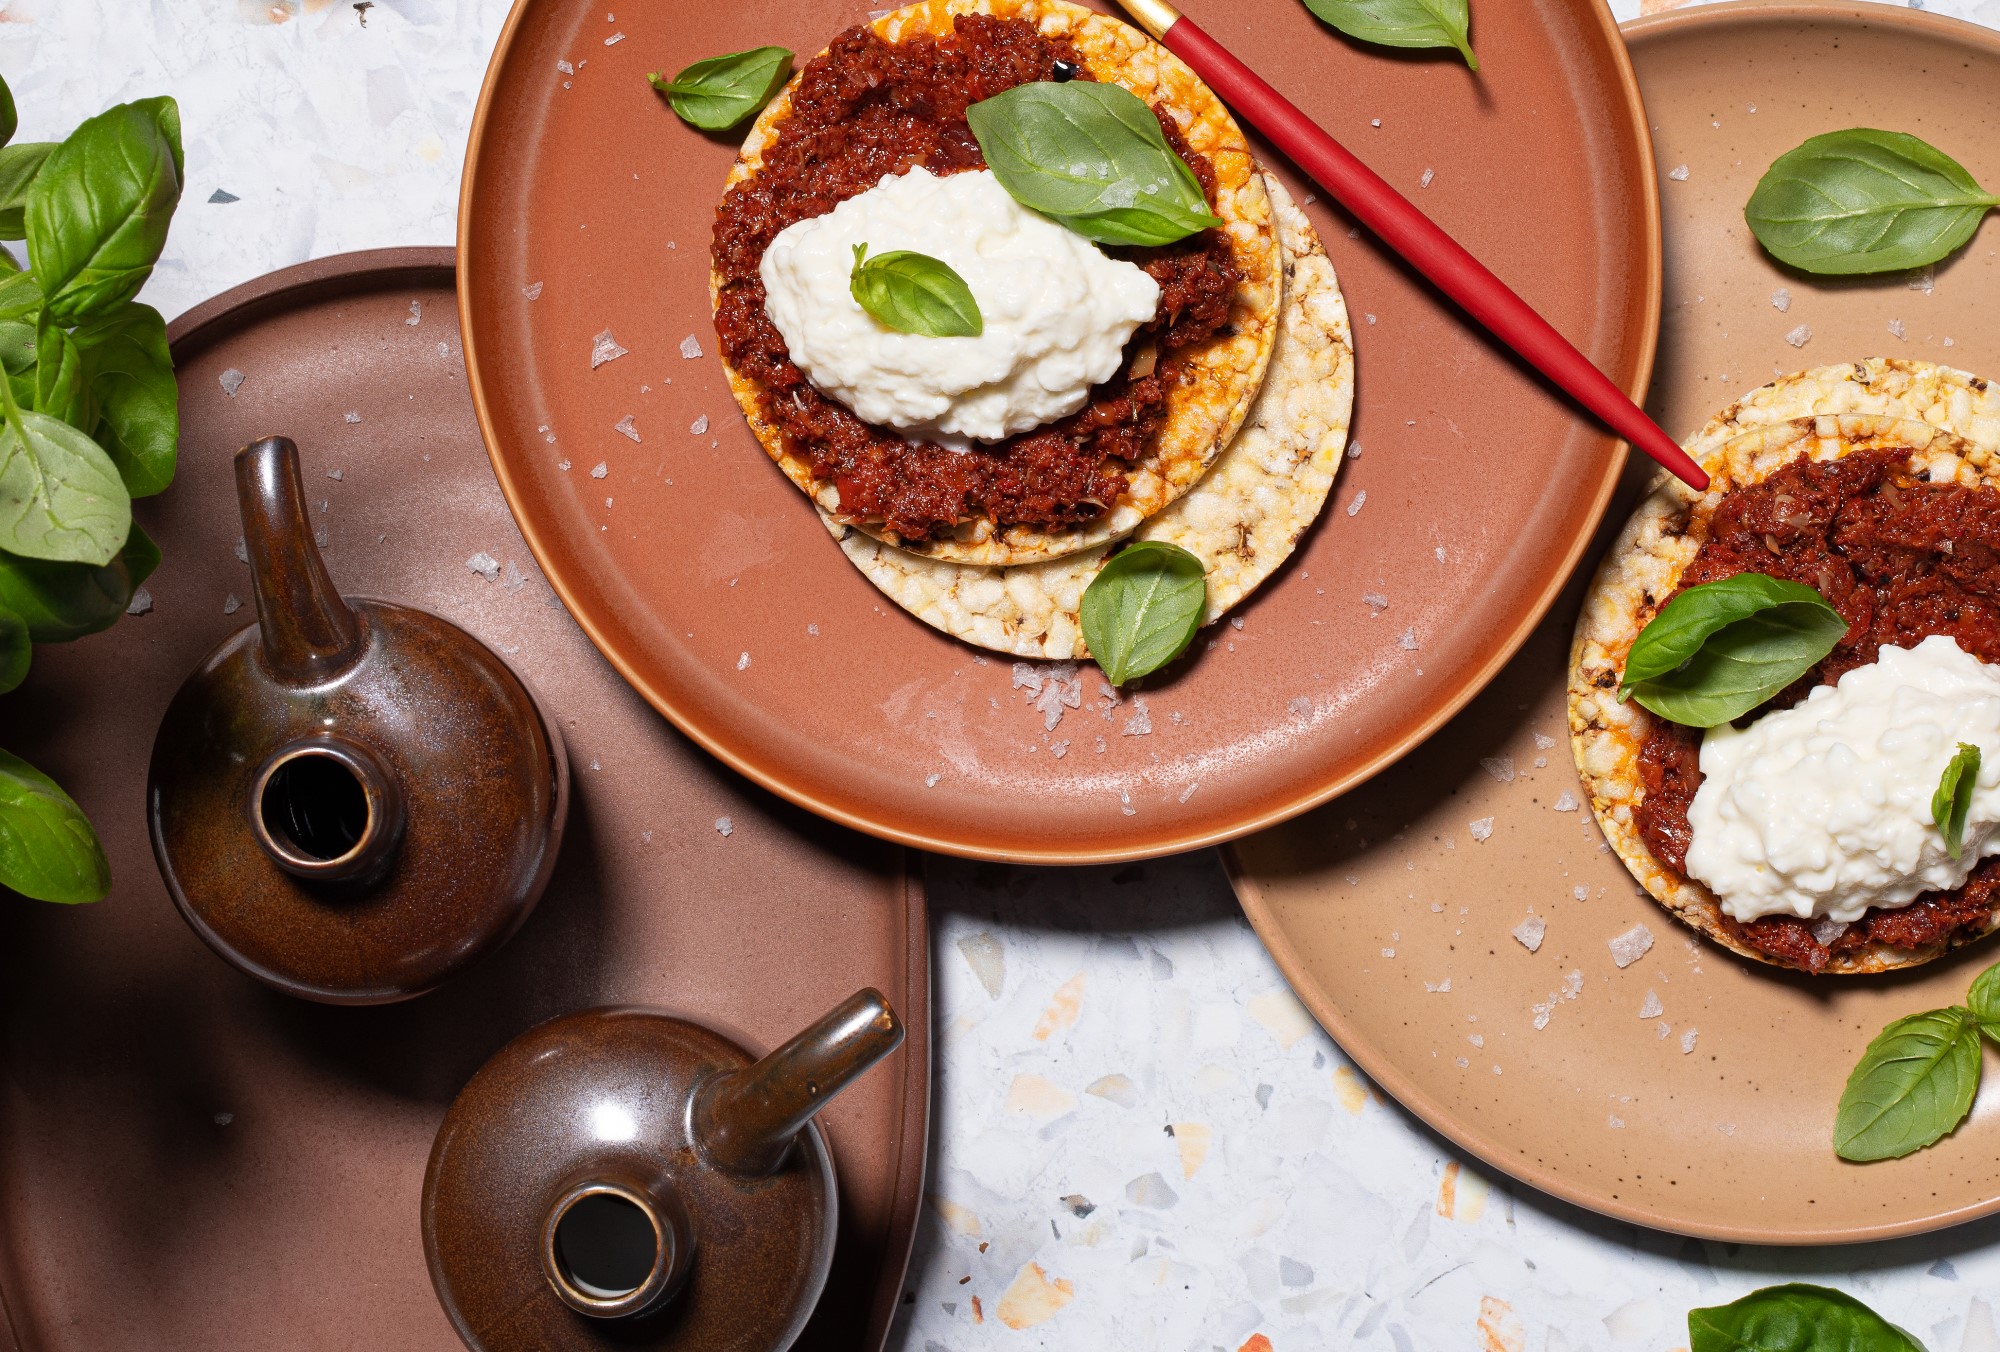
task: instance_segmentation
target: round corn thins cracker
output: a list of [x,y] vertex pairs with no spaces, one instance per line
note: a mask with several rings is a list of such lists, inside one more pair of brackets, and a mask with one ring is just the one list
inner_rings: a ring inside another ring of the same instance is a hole
[[[1208,570],[1208,601],[1204,624],[1213,623],[1258,587],[1288,556],[1322,509],[1342,461],[1353,398],[1354,360],[1347,312],[1334,270],[1312,226],[1275,178],[1266,178],[1283,245],[1285,285],[1269,372],[1240,430],[1197,486],[1137,530],[1132,538],[1173,543],[1198,557]],[[976,567],[926,558],[885,544],[821,511],[823,518],[851,561],[886,595],[933,627],[973,644],[1018,657],[1065,661],[1088,656],[1078,617],[1083,592],[1117,546],[1109,543],[1055,560],[1001,568]]]
[[[1797,373],[1755,391],[1719,414],[1685,448],[1714,478],[1709,490],[1699,495],[1662,473],[1600,565],[1579,618],[1570,655],[1569,719],[1574,755],[1594,813],[1607,839],[1648,893],[1686,924],[1745,957],[1783,966],[1732,935],[1714,893],[1652,855],[1637,827],[1633,810],[1644,796],[1638,760],[1655,716],[1616,694],[1628,651],[1708,537],[1709,523],[1723,496],[1735,487],[1752,485],[1800,459],[1831,460],[1871,447],[1906,447],[1931,481],[2000,487],[2000,387],[1962,371],[1904,359],[1877,359]],[[1825,974],[1864,975],[1916,966],[2000,929],[2000,914],[1981,931],[1912,951],[1883,944],[1831,957]]]
[[[1130,470],[1128,488],[1106,514],[1089,524],[1057,529],[973,519],[929,541],[904,542],[877,523],[854,523],[886,542],[941,561],[989,566],[1019,564],[1054,558],[1124,537],[1192,488],[1234,435],[1265,375],[1275,340],[1283,258],[1266,188],[1242,133],[1224,105],[1180,60],[1132,26],[1064,0],[925,0],[874,19],[872,29],[891,43],[909,34],[948,35],[958,14],[984,14],[1029,20],[1044,33],[1067,36],[1096,80],[1120,85],[1173,115],[1189,147],[1209,158],[1216,177],[1215,206],[1243,279],[1233,299],[1228,327],[1185,359],[1180,383],[1169,392],[1166,416],[1145,456]],[[832,483],[814,479],[808,460],[788,450],[778,429],[762,413],[763,389],[724,360],[726,376],[750,427],[781,470],[825,512],[839,513],[838,491]],[[754,176],[761,165],[763,150],[788,114],[796,78],[759,114],[727,181],[728,188]],[[711,305],[719,300],[719,278],[711,271]]]

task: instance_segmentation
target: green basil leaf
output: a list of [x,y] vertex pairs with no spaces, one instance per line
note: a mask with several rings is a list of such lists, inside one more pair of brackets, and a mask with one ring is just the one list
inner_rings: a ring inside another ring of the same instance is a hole
[[1760,1289],[1728,1305],[1690,1310],[1688,1318],[1689,1352],[1926,1352],[1920,1343],[1857,1300],[1841,1291],[1809,1284],[1793,1283]]
[[0,885],[37,900],[71,904],[98,901],[108,892],[111,880],[108,862],[86,818],[73,800],[49,778],[19,758],[0,749]]
[[769,46],[697,61],[668,80],[656,71],[647,77],[683,121],[703,130],[724,130],[759,112],[787,81],[794,53],[782,47]]
[[0,695],[16,689],[25,678],[29,669],[33,641],[26,621],[3,606],[0,606]]
[[0,321],[0,368],[10,375],[25,375],[29,377],[28,388],[33,389],[33,376],[38,355],[38,333],[36,324],[16,320]]
[[178,108],[172,98],[160,97],[119,105],[81,124],[49,157],[29,189],[26,220],[31,266],[53,317],[68,325],[108,313],[132,299],[147,279],[163,247],[181,193],[183,173]]
[[1725,723],[1757,707],[1816,665],[1840,642],[1847,630],[1846,621],[1813,589],[1754,572],[1688,588],[1667,604],[1642,631],[1628,655],[1620,693],[1670,721],[1703,728]]
[[1121,686],[1167,665],[1183,653],[1200,627],[1208,604],[1205,569],[1199,558],[1179,547],[1149,540],[1131,545],[1113,556],[1086,588],[1080,607],[1081,626],[1091,655],[1112,685]]
[[1965,169],[1941,151],[1912,135],[1862,128],[1817,135],[1773,162],[1744,208],[1746,221],[1764,248],[1784,263],[1811,273],[1849,275],[1919,268],[1945,258],[1971,239],[1987,209],[2000,204],[2000,198],[1984,191]]
[[1891,1023],[1871,1042],[1850,1077],[1838,1103],[1833,1137],[1836,1153],[1844,1159],[1865,1162],[1903,1156],[1932,1144],[1955,1129],[1968,1113],[1979,1082],[1981,1047],[1977,1023],[1970,1011],[1956,1006],[1909,1016]]
[[2000,1043],[2000,962],[1983,971],[1973,983],[1968,994],[1967,1005],[1987,1036]]
[[1933,821],[1946,841],[1949,857],[1955,861],[1961,857],[1966,823],[1981,764],[1981,748],[1967,743],[1958,743],[1955,753],[1942,774],[1932,801]]
[[38,312],[43,307],[44,299],[32,272],[19,271],[0,279],[0,323],[13,323]]
[[1116,85],[1086,81],[1026,83],[969,106],[967,120],[996,178],[1018,202],[1096,241],[1109,244],[1159,245],[1223,224],[1211,212],[1192,171],[1168,145],[1155,115],[1139,97]]
[[109,457],[89,436],[47,414],[20,407],[8,381],[0,381],[0,402],[4,402],[4,421],[0,421],[0,548],[29,558],[102,564],[110,562],[124,545],[131,527],[130,498]]
[[850,294],[866,312],[886,327],[899,332],[930,337],[977,337],[983,332],[983,318],[966,281],[944,261],[913,251],[895,251],[867,258],[867,244],[854,245],[854,263],[850,276]]
[[10,89],[4,79],[0,77],[0,147],[10,142],[18,127],[18,118],[16,106]]
[[179,431],[178,394],[163,318],[150,306],[133,302],[74,331],[88,389],[102,413],[96,437],[117,468],[130,494],[136,498],[158,493],[169,485],[175,472]]
[[1372,43],[1403,48],[1456,48],[1473,71],[1480,68],[1470,44],[1468,0],[1304,0],[1310,12],[1348,36]]
[[25,238],[25,210],[28,191],[44,162],[55,148],[55,142],[10,144],[0,149],[0,240],[20,240]]
[[37,333],[34,408],[87,432],[95,426],[97,411],[85,385],[82,358],[70,333],[44,314]]
[[136,589],[157,567],[161,556],[156,544],[135,524],[117,557],[105,565],[33,560],[0,551],[0,608],[11,612],[27,624],[30,638],[38,644],[70,641],[109,628],[125,611]]

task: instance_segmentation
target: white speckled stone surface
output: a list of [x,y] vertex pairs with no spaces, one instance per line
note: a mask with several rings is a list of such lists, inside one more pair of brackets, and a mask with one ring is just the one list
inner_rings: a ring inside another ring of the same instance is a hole
[[[1053,872],[942,862],[933,867],[938,1085],[931,1191],[896,1345],[919,1352],[995,1349],[1371,1349],[1500,1352],[1680,1348],[1686,1311],[1776,1279],[1822,1280],[1856,1292],[1938,1352],[2000,1352],[2000,1220],[1873,1248],[1782,1251],[1690,1242],[1604,1221],[1468,1168],[1428,1130],[1361,1081],[1293,999],[1235,907],[1218,864],[1205,855],[1122,869]],[[181,101],[187,136],[188,199],[147,298],[169,314],[273,267],[347,249],[451,240],[460,164],[480,77],[506,11],[504,0],[376,0],[363,25],[351,0],[0,0],[0,65],[20,101],[23,139],[48,139],[116,100],[168,91]],[[2000,26],[2000,0],[1929,0],[1923,7]],[[1640,12],[1641,0],[1615,0],[1620,19]]]

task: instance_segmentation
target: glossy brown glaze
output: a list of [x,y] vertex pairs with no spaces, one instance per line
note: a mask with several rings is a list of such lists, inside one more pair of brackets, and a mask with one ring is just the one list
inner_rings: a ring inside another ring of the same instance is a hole
[[[382,601],[341,599],[313,542],[294,443],[266,437],[236,454],[236,481],[259,621],[213,651],[171,703],[155,743],[148,785],[149,822],[159,867],[185,920],[219,955],[286,993],[339,1005],[384,1003],[420,995],[507,940],[533,910],[553,867],[567,809],[568,773],[560,737],[506,663],[463,630],[426,612]],[[272,795],[303,770],[347,776],[360,790],[361,812],[338,845],[312,850]]]
[[[838,1206],[830,1154],[812,1116],[902,1042],[901,1026],[881,994],[864,990],[760,1061],[710,1029],[652,1011],[624,1007],[565,1015],[522,1034],[483,1066],[454,1102],[435,1141],[425,1182],[422,1223],[426,1255],[439,1299],[463,1339],[478,1352],[566,1352],[622,1346],[694,1352],[783,1352],[803,1330],[831,1268]],[[650,1269],[628,1286],[596,1288],[567,1267],[558,1232],[570,1210],[588,1198],[609,1196],[643,1214],[651,1232]]]

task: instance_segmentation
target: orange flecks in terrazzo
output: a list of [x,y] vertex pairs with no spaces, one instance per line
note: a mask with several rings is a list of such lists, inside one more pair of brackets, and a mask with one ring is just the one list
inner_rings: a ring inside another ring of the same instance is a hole
[[1274,1352],[1273,1345],[1266,1335],[1259,1333],[1251,1335],[1239,1348],[1237,1352]]
[[1079,1015],[1087,974],[1078,973],[1055,992],[1050,1003],[1040,1016],[1033,1030],[1033,1037],[1038,1041],[1045,1041],[1058,1032],[1065,1031],[1075,1024]]
[[1007,1110],[1025,1115],[1045,1125],[1076,1109],[1077,1101],[1073,1095],[1041,1076],[1024,1073],[1016,1076],[1010,1085],[1005,1103]]
[[1525,1334],[1522,1323],[1507,1302],[1488,1296],[1481,1299],[1476,1328],[1479,1336],[1479,1352],[1524,1352]]
[[1282,1048],[1289,1049],[1315,1028],[1311,1016],[1290,990],[1281,988],[1250,1000],[1246,1006],[1251,1017],[1270,1032]]
[[1213,1133],[1209,1126],[1199,1123],[1174,1123],[1171,1128],[1179,1154],[1184,1178],[1192,1178],[1204,1163],[1210,1147]]
[[1021,1269],[996,1305],[996,1316],[1007,1328],[1018,1330],[1038,1325],[1052,1317],[1071,1301],[1074,1291],[1072,1283],[1062,1278],[1051,1280],[1039,1264],[1030,1262]]
[[1101,1077],[1086,1088],[1084,1092],[1128,1108],[1136,1105],[1137,1099],[1136,1085],[1126,1076],[1121,1074],[1112,1074]]
[[984,1316],[981,1301],[977,1295],[972,1295],[970,1299],[970,1306],[972,1321],[975,1325],[983,1324]]
[[979,1218],[971,1210],[944,1197],[933,1195],[930,1200],[940,1217],[953,1232],[962,1236],[977,1237],[982,1233]]
[[1333,1072],[1333,1080],[1338,1101],[1351,1114],[1358,1115],[1363,1111],[1369,1096],[1367,1086],[1361,1078],[1351,1067],[1340,1066]]
[[1446,1162],[1440,1181],[1436,1207],[1436,1215],[1465,1223],[1476,1222],[1483,1214],[1490,1189],[1485,1179],[1477,1173],[1464,1170],[1458,1161]]

